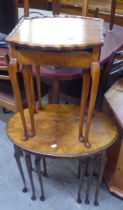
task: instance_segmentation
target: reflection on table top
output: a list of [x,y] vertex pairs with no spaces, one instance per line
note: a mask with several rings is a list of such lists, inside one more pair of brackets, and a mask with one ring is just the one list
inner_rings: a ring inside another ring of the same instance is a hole
[[[109,32],[108,30],[109,26],[109,23],[104,23],[104,27],[106,30],[106,34],[104,38],[104,44],[102,48],[101,49],[101,53],[100,62],[103,63],[107,62],[107,61],[110,57],[112,52],[118,50],[123,46],[123,27],[116,25],[114,25],[114,27],[113,32]],[[46,16],[52,16],[52,12],[43,10],[31,9],[30,8],[31,13],[32,11],[37,12],[39,12],[45,15]],[[23,14],[23,9],[21,8],[19,8],[19,16],[20,18]],[[31,14],[31,16],[35,16],[37,14]],[[120,3],[117,4],[120,5]]]
[[6,39],[8,43],[12,44],[12,43],[18,46],[22,46],[31,48],[52,49],[60,50],[65,49],[69,50],[74,49],[82,49],[86,47],[93,47],[97,45],[103,45],[103,21],[102,19],[98,19],[81,17],[45,17],[41,18],[37,17],[39,18],[26,18],[21,21],[12,32]]

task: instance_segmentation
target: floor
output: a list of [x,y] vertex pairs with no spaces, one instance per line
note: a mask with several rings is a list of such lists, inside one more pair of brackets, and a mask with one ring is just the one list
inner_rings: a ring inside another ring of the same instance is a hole
[[84,202],[84,189],[86,185],[86,179],[85,177],[84,187],[82,193],[83,204],[78,204],[76,201],[76,196],[78,181],[77,175],[77,171],[78,161],[76,160],[69,160],[71,161],[61,160],[47,159],[47,163],[48,177],[43,179],[44,183],[45,194],[46,200],[43,202],[39,200],[40,194],[40,190],[38,182],[37,175],[35,171],[33,171],[34,180],[36,188],[36,194],[37,198],[35,202],[30,199],[31,195],[31,191],[30,184],[28,180],[28,177],[23,158],[22,158],[28,189],[27,193],[22,193],[22,188],[23,186],[17,169],[15,161],[13,157],[13,146],[7,137],[6,132],[6,121],[10,118],[12,114],[3,114],[2,109],[0,109],[0,170],[0,210],[35,210],[39,209],[46,210],[69,210],[67,209],[76,210],[91,210],[96,209],[101,210],[109,208],[112,210],[123,210],[123,201],[113,196],[109,193],[107,187],[103,181],[100,192],[99,199],[100,204],[97,208],[93,205],[94,199],[95,185],[96,177],[93,178],[93,181],[90,196],[90,205],[86,205]]

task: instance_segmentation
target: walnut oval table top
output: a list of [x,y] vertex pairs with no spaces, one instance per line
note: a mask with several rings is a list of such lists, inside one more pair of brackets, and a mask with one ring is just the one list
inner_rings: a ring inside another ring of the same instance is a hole
[[103,46],[103,20],[101,19],[90,18],[80,17],[62,17],[58,16],[56,17],[46,17],[26,18],[19,22],[19,23],[12,32],[7,38],[6,40],[9,44],[13,44],[17,46],[21,46],[34,48],[58,50],[65,49],[69,50],[74,49],[82,49],[86,47],[93,47],[97,45]]
[[[95,112],[91,126],[89,138],[92,145],[91,148],[85,148],[83,144],[79,140],[78,135],[79,137],[79,111],[80,107],[75,105],[60,105],[45,105],[42,111],[38,112],[34,115],[35,121],[35,126],[36,132],[35,136],[30,138],[26,141],[21,140],[23,130],[19,112],[12,117],[8,123],[7,127],[7,131],[9,139],[15,144],[21,148],[27,151],[37,154],[43,155],[47,157],[67,158],[74,157],[80,157],[100,152],[105,149],[109,147],[115,141],[117,137],[117,130],[110,119],[105,116],[104,114]],[[29,114],[26,108],[25,113],[28,128],[30,124],[29,121]],[[85,118],[85,124],[86,122],[86,116]]]

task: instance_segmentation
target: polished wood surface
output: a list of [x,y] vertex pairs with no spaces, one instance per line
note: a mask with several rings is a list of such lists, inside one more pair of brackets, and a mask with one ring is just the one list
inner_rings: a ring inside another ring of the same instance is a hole
[[[103,45],[103,21],[100,19],[87,18],[75,17],[77,18],[69,17],[54,17],[50,18],[46,18],[28,18],[20,22],[10,35],[7,37],[7,41],[11,46],[11,55],[10,70],[12,81],[13,88],[16,92],[16,99],[17,103],[22,119],[24,131],[24,135],[23,139],[27,139],[29,135],[30,136],[35,135],[35,130],[32,101],[33,95],[34,90],[31,82],[32,74],[28,67],[28,66],[33,64],[41,66],[48,65],[58,66],[73,67],[77,67],[86,68],[85,72],[86,70],[92,79],[90,91],[91,91],[89,105],[86,130],[84,135],[82,128],[80,134],[80,141],[84,142],[86,147],[90,147],[92,145],[88,139],[89,131],[93,113],[97,92],[99,80],[100,72],[100,67],[99,63],[100,53],[101,46]],[[25,84],[25,89],[26,93],[30,116],[31,130],[28,134],[27,130],[26,121],[24,115],[19,88],[17,81],[16,72],[18,71],[17,66],[19,64],[23,64],[24,69],[29,69],[26,73],[26,81],[28,81],[28,88]],[[54,37],[49,38],[50,31],[49,23],[51,23]],[[82,92],[82,100],[86,103],[87,99]],[[81,113],[82,120],[85,113],[83,109]],[[76,26],[73,31],[73,24]],[[87,48],[91,48],[89,52]],[[81,120],[80,127],[81,128],[82,121]],[[62,32],[60,35],[58,31]],[[64,22],[63,26],[60,25]],[[75,34],[74,30],[77,32]],[[25,30],[28,28],[29,30]],[[92,37],[90,36],[92,33]],[[26,33],[23,32],[26,31]]]
[[[7,126],[7,132],[9,137],[13,143],[17,145],[21,148],[27,151],[38,154],[47,156],[58,157],[79,157],[84,156],[98,152],[107,148],[114,142],[117,137],[117,131],[115,127],[112,123],[110,119],[103,114],[99,113],[95,113],[93,119],[90,131],[89,137],[92,142],[92,148],[85,148],[83,144],[78,140],[79,136],[79,122],[80,116],[79,118],[80,107],[73,105],[45,105],[40,113],[38,110],[34,116],[35,120],[36,134],[34,137],[30,138],[26,141],[22,141],[21,137],[23,128],[22,126],[21,119],[19,113],[16,114],[12,117]],[[28,110],[25,110],[25,114],[28,128],[30,127],[30,122],[29,117]],[[85,123],[87,119],[87,116],[85,116],[84,128],[85,130]]]
[[105,179],[109,188],[110,191],[116,195],[122,198],[123,198],[123,78],[122,78],[119,80],[106,92],[105,97],[105,110],[108,115],[113,119],[118,128],[119,134],[119,138],[116,142],[110,149],[108,153],[108,161],[105,173]]
[[55,17],[51,18],[46,17],[48,18],[27,18],[21,21],[7,38],[6,40],[8,43],[15,44],[18,46],[20,45],[24,47],[39,48],[52,49],[58,50],[63,49],[68,49],[72,50],[72,47],[74,50],[81,49],[87,47],[92,47],[98,45],[103,45],[103,20],[99,19],[87,18],[81,17],[83,18],[68,17]]

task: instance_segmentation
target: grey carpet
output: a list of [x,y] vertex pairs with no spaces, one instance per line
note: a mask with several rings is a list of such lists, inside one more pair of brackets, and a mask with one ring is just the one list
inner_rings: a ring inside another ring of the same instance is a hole
[[[22,184],[16,165],[15,161],[13,157],[13,147],[12,143],[8,140],[5,129],[6,125],[4,122],[0,121],[0,210],[36,210],[40,209],[45,210],[70,210],[68,209],[75,210],[91,210],[96,209],[101,210],[109,208],[112,210],[123,210],[123,201],[120,200],[112,196],[108,191],[104,183],[103,183],[101,187],[99,199],[100,203],[99,207],[95,207],[93,204],[94,199],[95,181],[96,178],[93,179],[93,184],[90,197],[91,204],[89,205],[84,204],[84,188],[82,193],[83,203],[79,205],[76,201],[76,195],[78,180],[76,177],[77,168],[78,160],[61,160],[47,159],[48,178],[43,178],[45,191],[46,200],[42,203],[39,199],[40,195],[40,190],[36,173],[33,172],[36,189],[36,194],[37,198],[35,202],[30,199],[31,193],[30,182],[29,184],[27,173],[26,174],[26,178],[29,191],[26,194],[22,193]],[[23,162],[24,171],[27,172],[25,167],[25,163]]]

